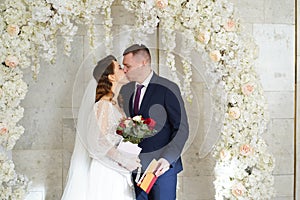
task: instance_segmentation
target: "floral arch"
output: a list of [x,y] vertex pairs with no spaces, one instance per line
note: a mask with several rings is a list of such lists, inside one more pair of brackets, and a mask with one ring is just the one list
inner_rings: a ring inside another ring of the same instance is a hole
[[[126,10],[135,14],[136,18],[135,28],[139,31],[135,42],[140,42],[145,34],[152,33],[156,30],[158,23],[162,30],[162,42],[166,55],[166,64],[172,72],[173,80],[181,86],[182,93],[188,100],[192,99],[190,84],[192,75],[190,53],[195,52],[205,52],[210,59],[206,66],[207,74],[211,77],[212,85],[210,89],[215,94],[214,103],[214,111],[225,113],[222,123],[221,135],[213,150],[213,154],[216,160],[215,171],[215,199],[271,199],[274,194],[272,172],[274,168],[274,157],[267,152],[267,146],[262,138],[268,119],[266,108],[266,103],[261,86],[254,68],[254,62],[257,52],[256,46],[250,37],[242,33],[240,24],[233,5],[226,0],[127,0],[121,1]],[[31,67],[35,78],[38,74],[40,58],[53,63],[57,52],[56,45],[56,36],[59,31],[65,38],[65,54],[70,52],[72,39],[77,30],[77,24],[85,24],[88,28],[91,47],[94,47],[95,35],[94,18],[100,14],[104,16],[104,25],[106,33],[104,40],[108,53],[110,53],[113,39],[110,30],[113,25],[111,15],[111,6],[114,0],[24,0],[12,1],[6,0],[1,4],[0,33],[1,55],[0,82],[0,199],[24,199],[27,190],[28,182],[26,177],[15,172],[14,165],[9,152],[24,132],[24,128],[17,123],[23,116],[24,109],[20,105],[20,101],[26,97],[27,85],[22,79],[23,69]],[[182,61],[184,80],[180,81],[176,74],[175,59],[173,52],[175,47],[176,31],[181,31],[187,36],[184,41],[184,57]]]

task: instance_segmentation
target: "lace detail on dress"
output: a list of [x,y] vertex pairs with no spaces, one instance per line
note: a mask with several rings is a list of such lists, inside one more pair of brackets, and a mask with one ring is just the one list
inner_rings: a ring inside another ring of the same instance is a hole
[[122,140],[122,136],[116,134],[116,129],[119,123],[119,120],[124,116],[120,112],[117,107],[110,102],[105,100],[101,100],[94,104],[94,112],[93,114],[95,122],[91,124],[96,124],[97,127],[91,128],[94,130],[90,130],[86,133],[89,134],[93,133],[89,138],[89,143],[92,145],[89,145],[90,152],[90,156],[99,162],[100,162],[108,167],[112,168],[120,173],[124,173],[124,172],[128,173],[128,171],[126,170],[113,160],[106,156],[107,152],[112,148],[117,146],[120,142]]
[[95,103],[93,108],[94,112],[90,113],[88,120],[88,129],[86,135],[88,146],[88,150],[91,157],[98,160],[102,160],[106,158],[107,152],[112,148],[117,146],[122,139],[122,137],[116,134],[116,129],[119,123],[119,121],[122,115],[118,110],[111,102],[105,100],[101,100]]
[[114,146],[116,146],[120,142],[122,138],[121,136],[116,134],[116,129],[119,123],[119,121],[122,116],[122,115],[115,105],[114,107],[114,105],[109,101],[105,100],[101,100],[96,103],[94,108],[98,124],[100,130],[109,142]]

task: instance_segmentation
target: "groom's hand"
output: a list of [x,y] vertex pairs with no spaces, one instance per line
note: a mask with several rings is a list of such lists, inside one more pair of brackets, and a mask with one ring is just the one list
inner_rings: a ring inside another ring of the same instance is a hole
[[155,174],[157,177],[161,176],[163,174],[170,168],[170,164],[166,159],[162,158],[161,157],[158,161],[158,165],[155,171],[156,171]]

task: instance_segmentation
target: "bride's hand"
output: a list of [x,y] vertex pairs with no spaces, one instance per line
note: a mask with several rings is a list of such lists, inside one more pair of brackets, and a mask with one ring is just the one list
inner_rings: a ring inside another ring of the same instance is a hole
[[120,165],[126,169],[130,171],[132,171],[138,168],[139,167],[141,167],[140,160],[138,157],[138,156],[133,155],[117,149],[116,148],[111,148],[107,154],[107,156],[116,161]]
[[124,159],[123,162],[120,163],[121,166],[130,171],[133,171],[139,167],[141,167],[140,159],[137,157],[128,157]]

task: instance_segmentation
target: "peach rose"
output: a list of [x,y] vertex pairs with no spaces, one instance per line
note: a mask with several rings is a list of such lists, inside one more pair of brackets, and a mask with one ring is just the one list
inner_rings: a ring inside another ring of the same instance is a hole
[[240,183],[237,184],[233,186],[231,191],[234,196],[238,198],[238,197],[243,196],[243,195],[246,190],[246,188]]
[[230,154],[228,150],[222,149],[220,152],[220,156],[221,160],[228,160],[230,158]]
[[240,110],[238,107],[232,107],[230,108],[229,108],[228,112],[230,119],[238,119],[240,116],[241,115]]
[[69,4],[65,6],[65,9],[69,11],[73,11],[72,10],[71,4],[70,6]]
[[243,94],[247,96],[253,93],[254,89],[254,88],[253,84],[249,83],[245,83],[247,84],[243,85],[241,89]]
[[241,146],[240,147],[240,154],[244,156],[246,156],[250,155],[253,151],[252,147],[249,146],[251,145],[245,144]]
[[8,130],[7,127],[4,126],[4,124],[0,123],[0,135],[2,135],[6,134]]
[[220,51],[216,50],[213,51],[209,53],[211,54],[209,55],[212,61],[213,60],[215,62],[216,62],[220,61],[221,57]]
[[205,34],[203,33],[199,33],[198,37],[196,38],[202,43],[204,43],[205,39]]
[[227,21],[224,26],[225,30],[231,32],[231,31],[235,31],[235,22],[234,21],[230,19],[230,20]]
[[210,36],[208,32],[202,33],[204,32],[202,32],[198,34],[197,39],[198,39],[200,43],[205,44],[207,44],[210,38]]
[[20,31],[19,26],[13,24],[9,24],[11,25],[8,25],[6,30],[9,34],[11,36],[17,36],[18,35]]
[[168,4],[168,0],[156,0],[156,7],[161,8],[159,9],[165,8]]
[[12,68],[15,68],[19,63],[19,61],[17,57],[9,55],[5,60],[6,67],[7,66],[8,66]]

